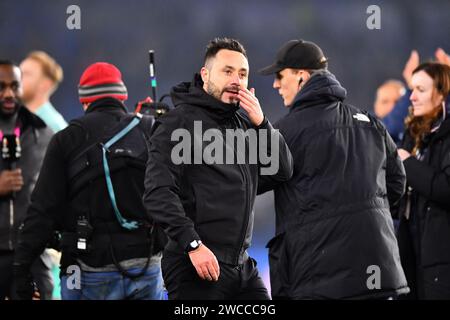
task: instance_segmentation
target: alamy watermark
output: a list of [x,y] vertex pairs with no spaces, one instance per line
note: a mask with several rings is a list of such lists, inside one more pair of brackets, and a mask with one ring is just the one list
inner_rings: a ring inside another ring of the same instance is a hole
[[66,25],[69,30],[81,30],[81,10],[79,6],[77,5],[71,5],[67,7],[66,12],[69,15],[66,20]]
[[[66,25],[69,30],[81,30],[81,10],[80,6],[76,5],[69,5],[66,10],[66,14],[70,15],[66,18]],[[366,20],[366,25],[369,30],[381,30],[381,10],[380,6],[376,5],[369,5],[366,10],[366,13],[369,15]]]
[[79,266],[77,265],[72,265],[68,266],[66,271],[67,275],[66,284],[67,289],[72,290],[80,290],[81,288],[81,270]]
[[377,265],[371,265],[367,267],[366,272],[366,273],[370,275],[367,279],[366,284],[366,285],[369,290],[380,289],[381,289],[381,271],[379,266]]
[[208,129],[203,132],[201,121],[194,121],[194,126],[193,135],[187,129],[179,128],[173,131],[171,137],[171,142],[179,142],[172,148],[171,157],[172,163],[177,165],[186,164],[261,164],[260,175],[273,175],[277,173],[279,168],[279,134],[277,130],[262,129],[256,130],[252,128],[246,130],[240,129],[224,129],[225,133],[219,129],[213,128]]
[[381,8],[377,5],[370,5],[369,7],[368,5],[366,12],[369,16],[366,21],[366,25],[369,30],[373,30],[375,29],[380,30],[381,28]]

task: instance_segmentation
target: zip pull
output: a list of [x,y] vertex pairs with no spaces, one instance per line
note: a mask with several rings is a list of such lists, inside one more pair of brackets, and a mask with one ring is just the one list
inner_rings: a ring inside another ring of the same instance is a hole
[[411,203],[412,188],[409,185],[408,188],[406,202],[406,207],[404,213],[406,220],[409,220],[410,217]]

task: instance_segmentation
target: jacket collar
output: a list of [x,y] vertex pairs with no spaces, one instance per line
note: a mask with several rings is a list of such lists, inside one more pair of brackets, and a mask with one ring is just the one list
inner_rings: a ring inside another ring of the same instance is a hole
[[47,127],[47,126],[43,120],[31,112],[24,106],[20,106],[18,112],[18,116],[17,118],[21,125],[22,129],[23,130],[25,130],[29,125],[30,127],[38,129]]
[[94,112],[103,112],[122,113],[126,113],[128,112],[124,104],[120,101],[114,98],[108,98],[110,97],[106,98],[103,98],[95,101],[91,103],[85,112],[86,114]]

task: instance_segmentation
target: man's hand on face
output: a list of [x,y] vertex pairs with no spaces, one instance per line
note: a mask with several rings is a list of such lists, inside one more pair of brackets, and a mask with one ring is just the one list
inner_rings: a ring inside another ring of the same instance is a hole
[[219,265],[217,259],[211,250],[208,249],[204,244],[200,244],[198,248],[188,253],[191,261],[201,279],[211,281],[218,281],[219,276],[220,274],[220,270]]
[[16,192],[21,190],[24,184],[21,169],[16,169],[14,170],[4,170],[0,172],[0,195],[3,196],[8,194],[12,192]]
[[260,106],[259,101],[255,95],[255,91],[253,87],[249,90],[245,88],[240,88],[238,97],[240,101],[240,105],[247,113],[253,125],[258,126],[262,123],[264,119],[264,115]]

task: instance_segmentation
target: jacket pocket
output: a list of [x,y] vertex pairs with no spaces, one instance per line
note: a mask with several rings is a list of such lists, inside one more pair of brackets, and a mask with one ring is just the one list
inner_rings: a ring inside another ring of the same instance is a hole
[[450,264],[444,264],[442,265],[437,265],[430,267],[424,268],[423,275],[424,273],[424,291],[426,300],[450,300]]
[[273,238],[268,242],[266,246],[269,250],[269,267],[270,275],[271,291],[272,297],[276,299],[289,296],[290,294],[288,290],[289,279],[288,270],[288,264],[286,251],[285,244],[285,233],[281,233]]
[[424,229],[421,241],[422,265],[425,267],[437,264],[450,264],[450,213],[437,206],[430,205],[426,208]]

